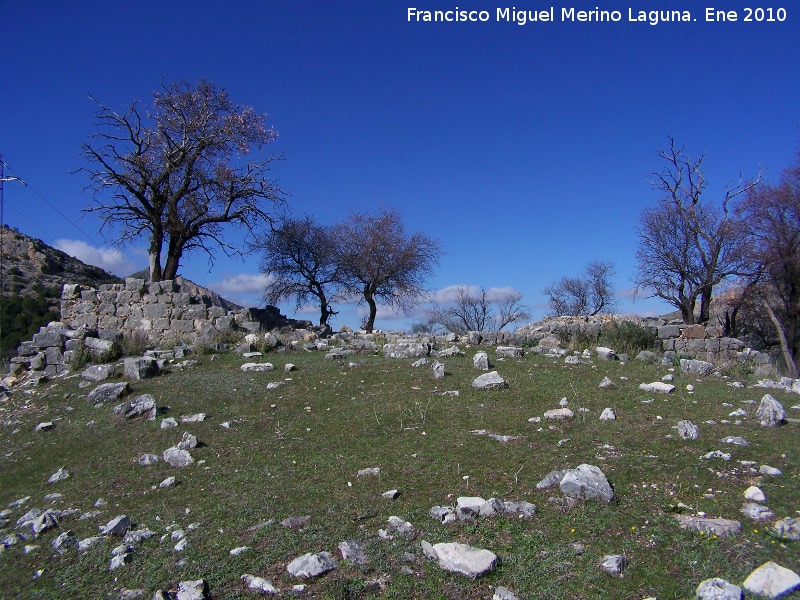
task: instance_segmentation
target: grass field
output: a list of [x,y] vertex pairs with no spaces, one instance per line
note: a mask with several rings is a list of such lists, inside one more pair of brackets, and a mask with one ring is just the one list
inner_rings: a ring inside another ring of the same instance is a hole
[[[716,575],[739,585],[754,568],[769,560],[800,571],[800,543],[775,540],[769,523],[752,522],[741,514],[746,487],[758,484],[777,518],[798,516],[800,509],[800,425],[791,422],[775,429],[762,428],[753,417],[761,397],[770,390],[729,387],[730,379],[688,377],[675,370],[676,391],[668,396],[646,394],[637,387],[667,375],[668,367],[603,361],[574,365],[537,355],[492,362],[509,384],[505,390],[480,391],[471,388],[473,347],[466,357],[445,358],[446,378],[434,381],[430,367],[411,368],[411,361],[373,356],[351,357],[358,365],[324,359],[322,353],[288,352],[265,355],[277,369],[263,373],[241,372],[244,359],[231,353],[199,357],[200,365],[132,384],[133,395],[151,393],[163,411],[155,421],[120,419],[109,405],[93,408],[77,375],[18,391],[1,405],[0,508],[28,495],[27,504],[10,510],[2,538],[15,531],[15,520],[32,508],[78,509],[80,513],[61,519],[58,527],[0,553],[0,598],[115,598],[125,589],[144,589],[144,599],[183,580],[207,578],[213,598],[254,598],[240,578],[245,572],[268,579],[284,594],[307,598],[491,599],[494,587],[504,586],[523,598],[692,598],[699,582]],[[82,540],[120,513],[129,516],[137,529],[148,528],[157,535],[136,545],[131,563],[110,572],[111,551],[121,540],[105,539],[86,551],[55,554],[49,545],[60,532],[71,530]],[[552,470],[574,468],[584,462],[599,466],[617,495],[610,504],[587,501],[567,509],[548,498],[561,496],[557,487],[539,491],[535,485]],[[474,581],[444,571],[422,556],[422,539],[432,543],[457,541],[493,551],[501,559],[494,571]],[[434,505],[454,505],[458,496],[526,500],[539,506],[535,518],[495,517],[443,525],[427,514]],[[679,502],[713,517],[741,520],[741,534],[721,539],[680,529],[673,515]],[[196,435],[202,445],[190,451],[197,462],[185,468],[136,464],[140,454],[160,454],[180,441],[184,430]],[[328,551],[339,560],[338,570],[305,582],[287,575],[286,564],[303,553]],[[364,567],[342,561],[336,545],[347,539],[364,542],[369,561]],[[413,523],[417,535],[384,540],[377,535],[393,514]],[[528,421],[559,405],[565,396],[576,416],[568,422]],[[611,577],[597,567],[605,554],[624,554],[629,564],[621,577]],[[207,420],[161,430],[161,419],[203,412]],[[672,428],[684,418],[701,428],[698,441],[681,440]],[[792,418],[800,416],[798,395],[772,390]],[[188,531],[186,549],[176,553],[170,534],[176,529]],[[519,437],[505,443],[469,432],[478,429]],[[282,527],[281,519],[310,515],[303,529]],[[48,485],[45,480],[61,466],[72,474],[67,480]],[[780,477],[760,477],[756,471],[763,463],[781,469]],[[733,454],[731,461],[699,459],[714,449]],[[742,447],[719,443],[727,435],[741,436],[751,445]],[[748,411],[739,426],[727,415],[739,407]],[[613,407],[617,421],[599,421],[603,408]],[[356,477],[359,469],[380,467],[380,476]],[[163,489],[157,484],[174,474],[178,485]],[[56,423],[52,431],[34,431],[43,420]],[[604,375],[616,382],[614,388],[598,388]],[[399,489],[397,500],[382,498],[383,491]],[[229,551],[243,545],[250,549],[234,557]],[[96,517],[79,519],[82,512],[100,510]],[[294,372],[282,370],[288,361],[298,366]],[[306,590],[293,593],[292,587],[303,582]],[[40,546],[26,555],[24,544]],[[286,385],[267,391],[274,380]],[[93,508],[100,497],[108,504]],[[755,461],[754,469],[738,461]]]

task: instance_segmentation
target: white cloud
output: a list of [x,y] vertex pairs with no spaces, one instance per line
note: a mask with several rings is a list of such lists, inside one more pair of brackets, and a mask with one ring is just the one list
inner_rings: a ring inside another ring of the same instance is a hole
[[[478,296],[481,292],[481,286],[472,284],[456,284],[439,289],[431,295],[430,301],[440,304],[446,304],[455,301],[461,288],[466,288],[471,296]],[[518,293],[516,289],[510,286],[503,287],[494,287],[486,289],[487,298],[491,301],[503,299],[514,293]]]
[[[116,248],[95,247],[80,240],[59,239],[54,242],[56,248],[90,265],[99,267],[116,275],[123,277],[145,267],[140,261],[124,255],[122,251]],[[132,251],[135,256],[141,252]]]
[[271,276],[260,274],[239,273],[237,274],[229,274],[219,281],[209,283],[206,287],[216,292],[226,299],[246,307],[252,307],[263,305],[264,292],[267,284],[270,280]]

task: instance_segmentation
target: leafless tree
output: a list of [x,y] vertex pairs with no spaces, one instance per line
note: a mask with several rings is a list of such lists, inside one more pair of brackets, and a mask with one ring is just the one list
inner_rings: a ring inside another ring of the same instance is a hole
[[749,248],[762,270],[762,275],[757,291],[762,305],[774,327],[789,377],[800,378],[800,155],[796,164],[784,172],[778,186],[765,185],[749,190],[745,199],[738,208],[738,213],[747,228]]
[[617,274],[613,263],[602,261],[592,261],[585,268],[581,275],[572,277],[563,277],[559,280],[550,283],[543,291],[548,298],[548,302],[552,313],[557,316],[575,316],[586,315],[593,316],[597,314],[613,312],[616,306],[612,279]]
[[513,323],[529,319],[528,307],[522,304],[522,294],[516,290],[504,290],[499,293],[488,292],[483,288],[478,291],[471,290],[468,286],[458,286],[455,291],[455,297],[452,302],[443,306],[436,304],[427,311],[427,320],[430,325],[439,325],[452,332],[461,334],[471,331],[499,331]]
[[[270,220],[266,206],[283,201],[279,186],[265,176],[273,157],[250,162],[244,159],[253,150],[260,151],[278,135],[265,125],[265,115],[257,114],[252,107],[234,105],[225,90],[201,79],[196,87],[184,82],[162,86],[162,90],[154,93],[152,110],[143,110],[135,100],[120,113],[98,102],[96,115],[98,131],[82,148],[90,164],[82,170],[89,175],[95,204],[85,212],[96,212],[103,218],[103,228],[117,228],[116,241],[122,244],[144,235],[149,237],[150,276],[153,281],[175,278],[183,253],[192,250],[205,251],[213,263],[214,245],[229,254],[238,250],[223,240],[224,224],[238,224],[250,230]],[[162,256],[166,244],[165,262],[162,269]]]
[[409,308],[419,302],[425,291],[424,284],[438,263],[442,251],[440,243],[421,232],[407,235],[400,213],[393,209],[382,208],[376,216],[355,211],[343,222],[335,226],[336,248],[336,259],[342,273],[346,290],[367,304],[369,310],[363,325],[368,333],[373,331],[377,311],[377,301],[382,301],[388,305]]
[[341,270],[336,260],[335,241],[331,228],[318,224],[310,216],[298,219],[286,218],[268,234],[253,245],[253,249],[262,252],[261,271],[269,277],[264,298],[270,305],[295,297],[297,310],[312,299],[319,305],[320,313],[319,325],[326,325],[330,317],[338,313],[331,306],[331,301],[342,288]]
[[683,320],[690,324],[696,323],[695,308],[700,301],[699,322],[707,322],[714,287],[730,277],[753,275],[755,267],[745,249],[743,232],[740,221],[732,214],[732,203],[735,198],[752,190],[761,180],[761,171],[754,180],[743,180],[740,176],[737,182],[728,184],[719,206],[706,202],[703,193],[708,186],[702,171],[703,156],[693,160],[670,138],[670,149],[659,151],[659,157],[668,164],[663,171],[654,174],[656,188],[662,195],[656,205],[645,209],[639,218],[636,287],[638,293],[644,292],[662,298],[680,310]]

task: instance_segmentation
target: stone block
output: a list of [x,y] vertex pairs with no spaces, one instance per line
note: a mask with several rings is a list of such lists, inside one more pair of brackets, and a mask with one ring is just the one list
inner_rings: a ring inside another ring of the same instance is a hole
[[104,329],[117,329],[123,326],[124,322],[124,319],[113,315],[102,315],[99,319],[98,326]]
[[116,307],[115,316],[123,318],[129,316],[131,313],[131,307],[125,304],[121,304]]
[[188,293],[174,293],[172,298],[173,306],[186,306],[190,304],[191,300],[191,295]]
[[98,315],[102,316],[103,315],[114,315],[116,311],[116,306],[112,303],[103,303],[98,306]]
[[170,329],[175,332],[182,333],[186,333],[190,332],[194,330],[194,321],[186,319],[172,319]]
[[688,339],[704,339],[706,336],[706,331],[704,326],[700,324],[696,324],[684,327],[681,331],[681,337]]
[[161,303],[157,303],[155,304],[148,304],[144,305],[143,309],[145,318],[154,319],[169,317],[169,305]]
[[[226,311],[221,307],[216,306],[212,306],[208,308],[208,319],[215,319],[227,316],[226,315]],[[233,317],[231,317],[231,322],[233,321]]]
[[144,279],[134,278],[125,278],[125,287],[126,291],[135,292],[140,292],[144,289],[145,285]]
[[178,318],[189,319],[206,319],[208,315],[208,309],[202,304],[195,304],[191,305],[188,305],[181,308],[181,316]]
[[79,296],[79,292],[80,284],[64,284],[62,291],[61,298],[67,300],[77,299]]
[[97,298],[97,291],[90,289],[85,289],[80,292],[82,302],[95,302]]
[[680,326],[676,325],[668,325],[664,326],[658,327],[657,332],[658,338],[661,339],[675,338],[681,336],[681,330]]
[[163,331],[171,328],[170,318],[157,318],[153,320],[152,329],[158,331]]
[[57,332],[52,332],[38,333],[33,335],[33,344],[40,348],[55,347],[61,348],[63,343],[63,338],[61,333],[56,331]]
[[[230,330],[233,326],[234,322],[234,317],[229,315],[224,315],[226,316],[221,316],[215,319],[214,324],[217,330],[221,331],[226,331]],[[209,308],[209,320],[211,317],[211,310],[216,307]]]
[[118,291],[102,291],[97,294],[97,300],[101,303],[108,303],[112,304],[117,301]]
[[60,363],[63,364],[63,356],[60,348],[50,347],[45,349],[45,354],[46,360],[48,365],[55,365]]
[[173,302],[173,294],[171,293],[162,293],[158,295],[158,303],[166,304],[170,304],[170,306]]

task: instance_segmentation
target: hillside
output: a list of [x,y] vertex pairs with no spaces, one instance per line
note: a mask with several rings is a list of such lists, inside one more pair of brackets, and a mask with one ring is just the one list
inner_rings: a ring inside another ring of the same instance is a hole
[[97,267],[89,265],[63,252],[7,226],[2,226],[2,287],[0,291],[4,297],[12,294],[23,295],[34,295],[38,286],[60,289],[65,282],[78,283],[94,287],[104,283],[112,283],[121,282],[120,278]]

